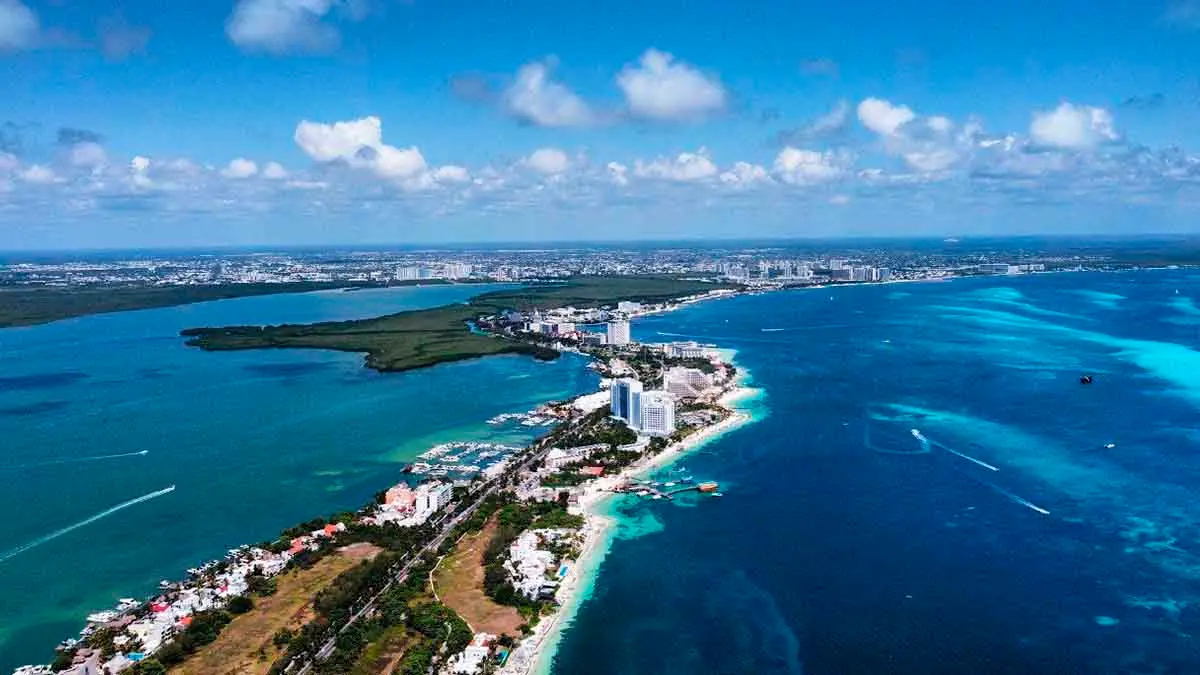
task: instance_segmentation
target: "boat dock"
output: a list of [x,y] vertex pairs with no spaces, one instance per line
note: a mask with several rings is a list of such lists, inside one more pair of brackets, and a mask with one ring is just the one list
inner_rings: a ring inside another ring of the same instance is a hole
[[693,491],[718,495],[719,484],[715,482],[703,482],[696,484],[688,482],[666,482],[632,481],[614,488],[613,492],[630,493],[652,499],[662,499],[671,500],[677,494]]

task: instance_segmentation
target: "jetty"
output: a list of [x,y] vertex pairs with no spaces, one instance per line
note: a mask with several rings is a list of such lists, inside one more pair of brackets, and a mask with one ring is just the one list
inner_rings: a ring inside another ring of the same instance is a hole
[[698,484],[687,484],[676,486],[676,483],[659,484],[648,482],[638,482],[634,481],[619,485],[613,488],[613,492],[635,494],[642,497],[671,500],[674,496],[682,493],[694,491],[704,493],[717,494],[719,487],[718,482],[702,482]]

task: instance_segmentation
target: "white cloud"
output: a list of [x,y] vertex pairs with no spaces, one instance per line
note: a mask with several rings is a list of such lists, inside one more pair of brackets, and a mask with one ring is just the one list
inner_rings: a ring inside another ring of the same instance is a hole
[[773,170],[782,182],[795,185],[807,185],[827,182],[839,179],[845,175],[851,158],[847,155],[830,151],[824,152],[795,148],[789,146],[780,151],[774,161]]
[[288,177],[289,173],[282,165],[277,162],[271,161],[264,165],[262,169],[262,176],[267,179],[276,180],[284,179]]
[[18,51],[34,47],[39,39],[40,28],[37,15],[19,0],[0,0],[0,51]]
[[98,143],[88,141],[74,144],[70,149],[68,158],[71,165],[76,167],[96,170],[108,164],[108,158],[105,149]]
[[725,184],[740,187],[761,183],[773,182],[766,169],[760,165],[739,161],[731,169],[719,174],[719,180]]
[[677,121],[694,120],[723,110],[726,105],[727,94],[721,82],[704,74],[690,65],[675,61],[671,54],[649,49],[641,57],[637,66],[627,65],[617,77],[617,84],[624,94],[629,111],[633,116],[654,121]]
[[337,3],[333,0],[240,0],[226,24],[226,33],[230,40],[243,49],[278,54],[293,52],[320,52],[336,47],[340,40],[340,35],[336,28],[324,21]]
[[61,180],[51,168],[41,165],[33,164],[19,174],[20,178],[26,182],[34,184],[52,184]]
[[625,186],[629,184],[628,173],[628,167],[622,163],[614,162],[609,162],[606,166],[606,171],[608,176],[612,182],[618,185]]
[[567,87],[550,79],[550,68],[546,63],[537,62],[524,65],[518,72],[516,79],[504,93],[505,106],[511,114],[522,121],[541,127],[570,127],[585,126],[595,122],[595,115],[587,104]]
[[1087,150],[1092,149],[1103,143],[1118,140],[1119,136],[1115,130],[1112,115],[1106,110],[1098,107],[1078,106],[1063,101],[1055,110],[1035,112],[1030,128],[1030,134],[1034,141],[1044,146],[1072,150]]
[[439,183],[465,183],[471,180],[469,171],[464,167],[453,165],[440,166],[432,173],[432,177]]
[[7,173],[15,170],[19,167],[20,163],[16,156],[6,152],[0,151],[0,173]]
[[148,158],[139,155],[133,158],[130,163],[131,170],[138,173],[144,173],[149,167],[151,162]]
[[537,172],[548,175],[558,174],[567,170],[570,165],[570,160],[564,151],[554,148],[541,148],[536,150],[524,160],[524,164]]
[[637,177],[664,179],[685,182],[706,180],[718,175],[718,168],[711,160],[705,148],[701,148],[695,153],[683,152],[673,159],[661,157],[649,163],[639,160],[635,161],[634,173]]
[[835,205],[845,205],[850,203],[851,199],[846,195],[838,194],[833,196],[829,199],[829,203]]
[[221,175],[227,178],[238,179],[243,179],[251,177],[258,173],[258,166],[254,161],[243,158],[236,158],[229,163],[226,167],[221,170]]
[[382,177],[401,179],[410,178],[425,171],[427,167],[424,157],[417,147],[399,148],[385,144],[382,139],[382,123],[378,117],[371,116],[357,120],[344,121],[327,124],[304,120],[298,124],[293,137],[297,144],[309,157],[319,162],[341,161],[352,167],[371,169]]
[[869,98],[861,101],[857,108],[857,115],[860,122],[868,129],[880,135],[886,136],[896,134],[899,129],[916,117],[915,113],[905,105],[894,105],[885,100],[874,98]]

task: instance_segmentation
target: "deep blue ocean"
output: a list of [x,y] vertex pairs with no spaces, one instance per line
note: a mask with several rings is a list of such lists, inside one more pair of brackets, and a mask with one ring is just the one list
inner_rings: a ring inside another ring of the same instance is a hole
[[[1189,270],[1119,274],[1069,274],[790,291],[711,302],[634,324],[640,340],[696,339],[734,349],[763,395],[749,404],[756,420],[679,461],[690,474],[722,482],[723,497],[611,504],[620,522],[612,546],[554,657],[555,673],[1198,673],[1200,654],[1192,639],[1200,612],[1200,274]],[[277,296],[83,318],[38,327],[0,330],[0,510],[0,668],[47,658],[54,643],[79,629],[81,616],[123,597],[150,594],[158,580],[311,516],[359,505],[398,478],[401,463],[436,442],[464,438],[520,442],[523,431],[488,428],[484,419],[595,388],[596,378],[577,357],[546,364],[505,356],[386,376],[365,369],[356,355],[303,351],[207,353],[183,347],[176,331],[194,325],[344,319],[462,300],[481,289],[459,287]],[[134,504],[49,539],[54,534],[173,483],[177,491]]]
[[[149,596],[161,579],[180,579],[187,568],[220,556],[231,547],[273,538],[280,530],[313,517],[362,506],[378,491],[400,481],[403,464],[434,444],[452,440],[478,440],[522,444],[533,438],[529,427],[490,427],[485,420],[502,412],[523,412],[541,403],[595,390],[599,379],[578,356],[543,364],[523,357],[503,357],[449,364],[406,374],[380,374],[363,367],[361,355],[303,350],[211,353],[185,347],[177,331],[192,326],[344,320],[457,302],[489,289],[476,285],[309,293],[228,300],[179,307],[85,317],[40,326],[0,330],[0,544],[0,674],[21,663],[50,661],[55,643],[76,634],[88,613],[113,606],[118,598]],[[176,491],[153,496],[173,484]]]
[[1111,274],[1067,274],[803,290],[711,302],[634,324],[637,340],[695,339],[734,349],[764,395],[750,405],[757,419],[676,463],[698,478],[719,480],[725,496],[664,503],[624,499],[611,506],[621,522],[589,594],[558,645],[552,671],[561,675],[707,673],[899,673],[1200,673],[1200,521],[1200,273],[1180,270]]

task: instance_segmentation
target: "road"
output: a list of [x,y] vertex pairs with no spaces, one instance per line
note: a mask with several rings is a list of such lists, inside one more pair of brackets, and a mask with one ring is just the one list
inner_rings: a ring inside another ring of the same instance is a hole
[[538,443],[538,449],[529,454],[512,469],[481,485],[482,490],[476,500],[447,520],[449,512],[444,513],[434,520],[433,524],[441,527],[438,535],[416,552],[410,552],[402,556],[403,565],[394,575],[392,579],[359,610],[332,636],[321,646],[314,659],[305,661],[296,671],[298,659],[294,659],[285,669],[285,673],[295,673],[295,675],[308,675],[317,662],[327,659],[335,650],[337,637],[356,622],[373,611],[379,599],[396,584],[404,583],[412,569],[427,552],[437,551],[456,526],[472,515],[486,499],[496,493],[505,482],[506,477],[524,472],[532,463],[543,458],[550,449],[544,439]]

